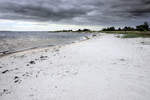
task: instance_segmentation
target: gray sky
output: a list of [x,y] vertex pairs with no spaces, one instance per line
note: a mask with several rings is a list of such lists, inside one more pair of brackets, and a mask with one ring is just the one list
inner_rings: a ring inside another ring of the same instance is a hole
[[67,24],[67,26],[71,29],[75,29],[81,27],[87,27],[87,28],[92,26],[93,29],[110,26],[123,26],[127,25],[132,26],[140,24],[146,21],[150,22],[150,0],[0,0],[0,27],[3,29],[8,29],[6,30],[12,29],[16,30],[20,28],[20,29],[29,30],[34,28],[39,27],[44,30],[44,27],[46,31],[46,27],[53,27],[49,30],[53,30],[52,28],[57,29],[55,30],[59,29],[59,26],[65,28]]

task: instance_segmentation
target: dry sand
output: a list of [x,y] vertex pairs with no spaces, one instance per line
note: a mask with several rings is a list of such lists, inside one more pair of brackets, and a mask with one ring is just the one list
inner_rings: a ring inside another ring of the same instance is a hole
[[73,44],[60,47],[48,48],[40,49],[13,54],[0,58],[0,100],[149,100],[150,98],[150,44],[142,44],[145,43],[149,43],[150,39],[144,38],[126,39],[122,39],[118,38],[113,35],[104,35],[82,42]]

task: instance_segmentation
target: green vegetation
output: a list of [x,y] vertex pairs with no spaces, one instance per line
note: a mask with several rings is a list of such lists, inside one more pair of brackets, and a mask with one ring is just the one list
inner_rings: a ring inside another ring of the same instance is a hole
[[124,35],[120,37],[123,38],[135,38],[139,37],[148,38],[149,37],[150,39],[150,34],[144,34],[146,33],[142,34],[144,33],[140,34],[138,33],[134,33],[130,34],[132,33],[126,33],[128,34],[124,34]]
[[150,37],[150,31],[149,26],[147,22],[144,22],[144,24],[136,26],[136,28],[130,27],[125,26],[124,28],[120,28],[116,29],[115,27],[110,27],[102,29],[102,31],[100,32],[115,34],[122,34],[124,35],[120,37],[123,38],[129,38],[144,37]]
[[79,29],[74,31],[72,30],[65,30],[53,31],[56,32],[78,32],[79,33],[84,32],[91,33],[96,32],[98,31],[93,31],[89,29]]
[[131,38],[144,37],[142,38],[150,37],[150,31],[100,31],[102,32],[112,34],[122,34],[124,35],[120,37],[122,38]]
[[[67,30],[53,31],[56,32],[71,32],[82,33],[82,32],[86,33],[84,32],[89,33],[100,32],[114,34],[122,34],[124,35],[120,37],[122,38],[128,38],[143,37],[150,37],[150,30],[148,22],[145,22],[141,25],[140,25],[133,27],[126,26],[122,28],[115,28],[114,26],[110,27],[104,28],[100,31],[93,31],[89,29],[80,29],[73,31],[75,30]],[[121,36],[117,36],[119,37]]]
[[145,34],[150,35],[150,31],[100,31],[103,32],[113,34]]
[[116,29],[114,26],[112,27],[103,28],[102,31],[150,31],[148,22],[144,22],[144,24],[136,26],[136,28],[127,26],[123,27],[125,28],[120,28]]

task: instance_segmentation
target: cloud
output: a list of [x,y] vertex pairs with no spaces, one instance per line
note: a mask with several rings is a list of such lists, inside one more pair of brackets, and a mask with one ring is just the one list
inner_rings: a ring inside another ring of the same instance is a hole
[[145,15],[149,15],[150,13],[150,1],[146,0],[125,0],[127,1],[123,0],[125,1],[120,0],[120,2],[112,5],[112,9],[116,9],[114,10],[119,14],[125,15],[125,14],[129,15],[126,17],[144,17]]
[[19,20],[33,21],[42,22],[48,22],[59,23],[68,24],[72,24],[99,25],[111,25],[118,24],[116,25],[130,24],[128,25],[136,24],[145,20],[146,21],[150,21],[150,1],[148,0],[1,0],[0,3],[0,19]]
[[51,20],[54,21],[58,21],[64,19],[70,19],[77,16],[80,16],[87,13],[90,9],[86,9],[83,7],[75,7],[65,8],[58,6],[58,8],[56,4],[56,6],[50,5],[48,6],[44,5],[46,6],[31,4],[25,4],[9,3],[4,3],[4,4],[0,6],[0,10],[3,14],[0,16],[1,18],[10,19],[27,19],[43,21]]

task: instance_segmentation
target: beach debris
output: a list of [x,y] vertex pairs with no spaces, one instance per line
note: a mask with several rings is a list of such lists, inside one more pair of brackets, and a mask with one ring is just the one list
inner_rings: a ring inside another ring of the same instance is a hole
[[32,64],[35,64],[35,61],[31,61],[28,63]]
[[43,58],[47,58],[47,56],[41,56],[40,58],[42,59]]
[[8,70],[6,70],[1,73],[4,74],[10,71]]
[[28,63],[26,66],[30,66]]
[[19,77],[17,76],[15,76],[14,79],[14,83],[21,83],[21,81]]
[[18,70],[18,68],[13,68],[15,69],[5,70],[2,72],[0,73],[4,74],[11,71]]
[[41,61],[42,60],[46,60],[47,57],[48,59],[48,56],[40,56]]
[[7,89],[2,89],[4,90],[0,93],[0,97],[1,96],[5,94],[10,94],[11,92]]
[[95,37],[98,35],[94,34],[91,36]]
[[19,81],[19,80],[15,80],[14,83],[20,82]]
[[18,79],[20,77],[16,76],[15,75],[14,79]]
[[34,74],[31,72],[24,72],[26,73],[21,76],[25,77],[30,77]]
[[125,61],[125,59],[123,58],[121,59],[119,60],[121,61]]
[[39,76],[40,72],[39,70],[36,75],[36,78]]

